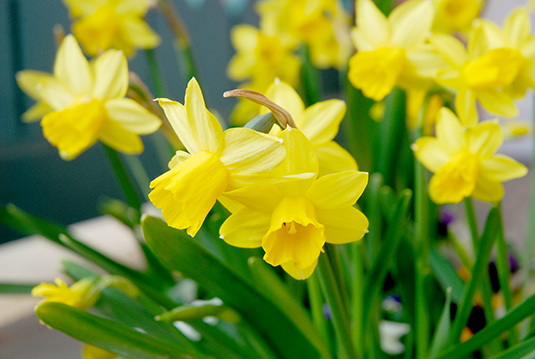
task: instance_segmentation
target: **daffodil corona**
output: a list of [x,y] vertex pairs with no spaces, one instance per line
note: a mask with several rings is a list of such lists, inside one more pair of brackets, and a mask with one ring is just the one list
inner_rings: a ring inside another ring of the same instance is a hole
[[159,45],[161,39],[147,24],[143,19],[149,9],[150,1],[146,0],[111,0],[107,1],[101,0],[62,0],[70,10],[71,17],[77,19],[73,25],[73,33],[81,44],[88,55],[95,56],[101,51],[106,50],[112,47],[123,51],[129,56],[136,48],[151,49]]
[[180,229],[187,229],[188,234],[195,236],[216,200],[223,192],[249,184],[263,177],[267,177],[269,171],[284,159],[286,151],[277,137],[262,134],[249,129],[235,128],[223,131],[217,120],[206,108],[201,90],[196,80],[192,79],[188,85],[185,98],[185,105],[166,99],[157,99],[179,138],[190,153],[179,150],[170,163],[170,170],[152,181],[150,186],[153,190],[148,197],[156,207],[160,208],[165,219],[170,226]]
[[248,248],[261,247],[265,250],[264,260],[274,266],[281,265],[283,269],[296,279],[306,279],[313,273],[325,242],[337,244],[343,244],[361,239],[367,231],[368,221],[364,214],[352,206],[362,193],[367,184],[368,176],[365,172],[349,171],[326,175],[317,180],[318,162],[310,142],[300,130],[288,128],[280,134],[287,151],[287,157],[283,163],[275,168],[272,175],[282,180],[276,183],[244,187],[233,191],[228,192],[224,195],[243,206],[235,211],[224,223],[220,229],[221,238],[233,246]]
[[412,146],[416,158],[428,169],[434,173],[429,185],[429,195],[436,204],[457,203],[468,197],[472,197],[483,201],[494,202],[501,200],[504,192],[502,182],[524,176],[527,172],[527,168],[509,157],[501,154],[495,154],[503,142],[503,137],[501,127],[497,121],[486,121],[464,129],[458,118],[448,109],[442,107],[438,116],[436,130],[436,138],[428,136],[418,139]]
[[[99,140],[118,151],[130,154],[143,152],[143,144],[138,134],[154,133],[160,126],[161,120],[133,100],[124,97],[128,87],[128,71],[126,58],[121,51],[109,50],[102,54],[91,65],[87,61],[73,36],[68,34],[61,44],[55,62],[53,75],[31,71],[22,71],[17,74],[17,81],[22,89],[30,89],[29,94],[38,101],[37,115],[44,115],[41,122],[44,136],[53,146],[57,147],[62,158],[68,160],[75,158]],[[32,107],[29,117],[35,120],[36,112]],[[45,104],[47,109],[43,111]]]

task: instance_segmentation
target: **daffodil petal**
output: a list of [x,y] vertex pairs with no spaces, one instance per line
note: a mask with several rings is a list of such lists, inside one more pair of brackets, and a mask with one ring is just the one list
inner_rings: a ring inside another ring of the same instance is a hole
[[54,66],[54,74],[69,90],[78,95],[84,95],[90,93],[93,82],[93,76],[88,62],[75,39],[73,35],[67,35],[64,39],[58,50]]
[[463,128],[459,120],[452,111],[445,107],[442,107],[437,115],[436,136],[442,145],[443,148],[451,154],[455,153],[467,145],[465,140]]
[[250,129],[238,128],[234,128],[225,131],[223,134],[225,147],[221,153],[220,159],[231,173],[231,175],[252,175],[259,173],[270,171],[285,158],[286,152],[281,139],[273,136],[261,134]]
[[42,87],[41,83],[46,79],[53,78],[50,74],[38,71],[28,70],[20,71],[16,74],[16,80],[19,87],[30,97],[35,100],[38,100],[40,97],[40,91]]
[[484,19],[479,19],[479,26],[485,36],[484,40],[488,49],[493,49],[507,46],[506,41],[501,30],[496,24],[491,21]]
[[307,108],[297,125],[300,130],[305,134],[312,144],[314,146],[326,143],[334,139],[334,138],[338,132],[339,126],[346,112],[346,106],[344,101],[335,99],[331,100],[319,102]]
[[169,160],[168,167],[171,169],[175,167],[190,157],[192,155],[184,151],[178,150],[180,151],[177,151],[170,161]]
[[248,208],[243,208],[230,216],[220,227],[220,238],[232,246],[243,248],[256,248],[262,246],[262,239],[268,230],[270,225],[270,216],[264,213],[254,211]]
[[201,151],[199,145],[194,137],[189,135],[192,131],[185,107],[180,103],[168,99],[160,98],[158,102],[162,108],[173,129],[185,147],[191,154],[195,154]]
[[231,79],[235,81],[241,81],[245,80],[249,78],[251,69],[256,62],[254,57],[244,54],[239,53],[232,57],[227,67],[227,76]]
[[360,239],[368,232],[369,222],[366,216],[360,211],[353,207],[345,207],[347,208],[329,209],[330,210],[320,209],[317,210],[318,217],[318,221],[325,226],[326,243],[339,244],[344,244],[356,241]]
[[37,121],[47,114],[53,111],[51,107],[43,101],[39,101],[29,109],[25,112],[22,115],[22,121],[26,123],[29,123]]
[[[371,0],[358,0],[356,4],[357,7],[356,12],[356,22],[359,32],[359,36],[362,36],[368,43],[373,44],[376,48],[385,44],[391,38],[391,31],[389,22],[385,16],[376,6]],[[357,46],[358,50],[364,50],[362,49]]]
[[58,111],[62,110],[69,106],[76,98],[74,94],[64,85],[56,79],[52,77],[48,78],[44,78],[40,83],[41,89],[39,94],[41,99],[49,105],[53,110]]
[[450,35],[438,34],[430,38],[431,43],[439,54],[444,58],[444,60],[454,67],[459,69],[467,60],[467,53],[465,48],[463,44],[457,39]]
[[77,18],[75,17],[85,16],[93,13],[97,11],[102,4],[100,1],[91,1],[69,0],[63,0],[63,2],[71,11],[71,16]]
[[483,27],[477,25],[472,31],[469,37],[468,44],[468,52],[471,59],[473,59],[484,56],[490,49],[488,45],[487,38]]
[[460,89],[455,97],[455,109],[458,116],[464,126],[468,126],[475,125],[479,118],[476,106],[476,94],[472,91],[468,89]]
[[273,176],[278,177],[303,173],[318,173],[318,161],[311,143],[301,131],[289,127],[278,135],[282,140],[287,152],[286,159],[278,166],[273,170]]
[[256,48],[258,41],[258,34],[259,30],[254,27],[250,25],[245,24],[241,24],[233,27],[231,31],[231,41],[233,46],[238,52],[245,51]]
[[517,178],[523,177],[528,173],[528,169],[524,165],[505,155],[497,154],[497,155],[487,158],[482,159],[482,171],[490,178],[492,178],[502,182]]
[[411,147],[413,150],[415,156],[421,164],[429,170],[434,173],[438,171],[442,166],[448,162],[450,155],[444,147],[442,143],[435,138],[426,136],[427,137],[422,137],[415,142]]
[[110,119],[111,120],[106,121],[98,134],[101,141],[110,147],[127,154],[138,154],[142,152],[144,147],[139,135],[127,130],[117,122]]
[[507,94],[496,89],[494,90],[480,91],[477,93],[477,97],[480,102],[482,106],[490,112],[507,117],[514,117],[518,116],[518,109],[515,104],[513,98]]
[[490,202],[497,202],[501,200],[504,193],[504,189],[502,183],[498,180],[489,177],[482,173],[478,178],[476,185],[471,196],[476,199],[483,201]]
[[258,185],[255,185],[244,187],[224,193],[224,196],[245,206],[255,211],[263,213],[271,213],[278,204],[282,198],[282,195],[278,188],[273,184],[262,184]]
[[119,14],[134,14],[140,16],[144,16],[149,9],[150,2],[143,0],[117,0],[115,10]]
[[507,18],[504,24],[504,34],[509,46],[513,48],[518,48],[528,39],[531,32],[531,28],[529,16],[525,8],[520,7],[513,11]]
[[131,132],[139,134],[149,134],[154,132],[161,126],[161,120],[157,117],[132,99],[124,98],[111,100],[105,102],[106,108],[111,119],[120,123],[122,127]]
[[[305,109],[303,102],[300,97],[295,90],[288,83],[281,81],[275,81],[268,89],[266,95],[269,99],[277,104],[290,113],[298,128],[302,129],[302,124],[300,121],[302,116]],[[267,113],[267,109],[262,111]]]
[[388,19],[391,25],[392,33],[392,43],[406,49],[421,43],[426,39],[429,35],[434,18],[434,6],[431,1],[415,2],[408,1],[398,6],[393,10]]
[[158,34],[152,30],[148,24],[142,19],[138,17],[134,16],[123,17],[122,27],[123,25],[123,32],[127,39],[138,48],[147,49],[152,49],[156,47],[160,44],[161,40]]
[[[213,153],[219,153],[222,148],[222,140],[223,132],[221,126],[215,117],[206,108],[202,92],[196,79],[192,78],[189,82],[186,90],[185,101],[185,107],[187,115],[185,123],[181,121],[183,125],[181,129],[184,133],[183,137],[191,137],[197,144],[199,149]],[[182,142],[182,138],[179,132],[177,133]]]
[[331,141],[314,148],[319,164],[319,169],[318,178],[328,174],[349,171],[357,171],[358,169],[357,163],[350,153],[337,143],[335,141]]
[[314,271],[317,265],[317,260],[310,266],[302,269],[296,267],[294,262],[292,261],[286,262],[281,264],[281,266],[284,270],[286,272],[295,279],[298,280],[304,280],[310,277]]
[[316,180],[307,191],[306,196],[314,205],[318,209],[332,209],[352,206],[362,194],[368,182],[368,172],[349,171],[326,175]]
[[93,66],[95,77],[92,93],[95,99],[106,100],[120,98],[124,97],[128,88],[128,67],[126,59],[122,51],[115,50],[111,49],[106,51],[95,60]]
[[535,37],[532,37],[524,43],[521,46],[519,50],[520,50],[523,56],[531,61],[535,61]]
[[466,130],[466,136],[469,150],[474,154],[478,154],[483,157],[487,157],[493,155],[503,143],[503,135],[501,127],[497,120],[490,121],[484,121],[475,126],[471,127]]

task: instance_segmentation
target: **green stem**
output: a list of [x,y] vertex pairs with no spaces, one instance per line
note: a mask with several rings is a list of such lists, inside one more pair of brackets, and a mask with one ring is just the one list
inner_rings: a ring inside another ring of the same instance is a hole
[[[355,274],[353,282],[351,286],[351,300],[352,320],[353,324],[352,328],[353,338],[353,343],[359,343],[364,328],[362,326],[362,320],[363,298],[364,294],[362,290],[364,287],[364,265],[363,261],[364,253],[364,246],[363,239],[353,244],[354,251],[353,262],[355,270]],[[358,344],[356,347],[358,358],[365,358],[364,353],[364,347]]]
[[327,253],[322,253],[319,258],[318,265],[318,270],[321,286],[325,297],[330,308],[335,331],[340,343],[341,348],[340,348],[345,358],[357,358],[351,337],[351,329],[348,314],[345,309],[344,305],[344,301],[341,296],[333,270]]
[[306,280],[307,289],[308,293],[313,323],[325,343],[328,343],[330,348],[330,338],[328,332],[328,325],[323,309],[323,305],[324,303],[317,273],[313,273],[313,275]]
[[119,155],[115,150],[104,144],[102,144],[105,152],[114,171],[117,179],[129,205],[139,211],[143,202],[143,199],[133,182],[124,164]]
[[326,243],[325,248],[326,252],[328,253],[331,264],[341,295],[346,312],[349,312],[349,297],[347,287],[343,270],[340,258],[340,254],[336,245]]
[[301,71],[301,85],[302,93],[304,100],[307,107],[312,105],[320,101],[322,96],[321,93],[321,87],[322,83],[320,75],[317,68],[315,68],[311,61],[310,55],[310,51],[308,46],[303,46],[302,50],[304,61]]
[[470,230],[472,239],[473,247],[474,245],[474,251],[477,247],[477,246],[479,239],[477,221],[474,208],[473,205],[472,198],[468,197],[464,199],[465,210]]
[[[414,160],[415,182],[415,216],[416,244],[415,287],[415,319],[416,331],[415,335],[416,353],[416,359],[422,359],[427,356],[430,334],[430,320],[427,300],[425,291],[426,275],[430,272],[428,262],[430,245],[429,241],[430,235],[429,220],[430,222],[429,211],[429,198],[426,187],[425,170],[422,164],[416,159]],[[421,137],[423,133],[424,122],[431,95],[429,92],[425,97],[421,108],[418,117],[417,127],[415,133],[416,139]]]
[[148,195],[150,192],[150,179],[138,156],[129,155],[124,156],[126,163],[143,194],[146,198],[144,200],[148,201]]
[[156,97],[164,97],[165,95],[164,87],[162,77],[160,71],[155,54],[154,50],[150,49],[145,51],[153,84]]

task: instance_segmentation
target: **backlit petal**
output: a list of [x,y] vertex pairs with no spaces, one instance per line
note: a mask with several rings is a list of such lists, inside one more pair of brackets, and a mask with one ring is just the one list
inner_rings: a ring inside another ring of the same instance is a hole
[[419,44],[423,42],[430,34],[431,27],[434,19],[434,4],[430,1],[425,1],[419,2],[411,1],[407,1],[395,7],[388,19],[391,25],[392,31],[392,43],[406,49]]
[[157,117],[132,99],[122,98],[123,99],[118,99],[106,101],[105,105],[111,119],[120,123],[123,128],[134,133],[141,134],[149,134],[155,132],[161,126],[161,120]]
[[34,122],[39,120],[44,116],[49,113],[53,111],[51,107],[43,101],[39,101],[41,102],[38,102],[25,112],[22,115],[22,121],[26,123]]
[[180,151],[177,151],[170,161],[169,160],[168,167],[171,169],[175,167],[184,161],[192,155],[184,151],[178,150]]
[[115,11],[119,14],[134,14],[140,16],[144,16],[149,9],[150,2],[146,0],[116,0]]
[[150,187],[154,190],[148,195],[151,202],[158,208],[162,209],[162,214],[169,226],[180,229],[187,229],[188,234],[195,236],[218,197],[228,186],[229,179],[228,172],[216,156],[206,152],[200,152],[190,157],[177,166],[166,172],[151,182]]
[[[356,22],[359,32],[359,36],[362,36],[368,43],[373,44],[375,48],[382,46],[389,41],[391,35],[390,24],[385,16],[376,6],[371,0],[358,0],[356,4],[357,7],[356,12]],[[356,44],[359,51],[363,49],[358,48],[358,44]]]
[[283,139],[283,144],[287,152],[286,159],[278,166],[274,170],[273,175],[282,177],[282,176],[306,173],[318,173],[318,161],[313,148],[310,142],[307,138],[301,131],[287,127],[289,128],[280,133],[279,137]]
[[93,76],[91,72],[89,64],[75,39],[73,35],[67,35],[64,39],[58,50],[54,66],[54,75],[71,91],[77,95],[84,95],[90,93],[93,82]]
[[328,142],[334,139],[334,138],[338,132],[339,126],[346,112],[346,106],[344,101],[334,99],[331,100],[319,102],[307,108],[300,120],[296,122],[298,127],[306,136],[310,141],[314,147]]
[[325,230],[326,242],[334,244],[343,244],[353,242],[360,239],[368,232],[369,222],[366,216],[360,211],[353,207],[345,207],[347,208],[332,209],[328,210],[320,209],[317,210],[318,216],[318,221],[325,226]]
[[525,8],[521,7],[513,11],[507,18],[504,24],[504,34],[509,46],[513,48],[519,48],[529,37],[531,30],[530,21],[529,16]]
[[123,33],[126,38],[130,42],[136,47],[143,49],[152,49],[156,47],[160,44],[161,40],[158,34],[152,30],[148,24],[142,19],[134,16],[123,17],[122,28],[123,26]]
[[20,71],[16,74],[16,80],[18,85],[21,89],[24,92],[30,97],[35,100],[38,100],[40,97],[40,92],[42,85],[42,80],[48,79],[52,77],[50,74],[38,71],[28,70]]
[[497,202],[501,200],[504,193],[504,189],[502,183],[498,180],[491,178],[484,173],[482,173],[478,178],[475,188],[472,194],[472,197],[482,201],[491,202]]
[[448,162],[451,155],[444,147],[442,143],[435,138],[426,136],[427,137],[422,137],[415,142],[411,147],[413,149],[415,157],[429,170],[434,173],[436,172],[444,165]]
[[318,178],[328,174],[346,171],[357,171],[358,169],[357,163],[350,153],[337,143],[334,140],[314,148],[319,162],[319,171]]
[[239,203],[253,210],[258,212],[271,214],[279,203],[283,196],[275,184],[261,184],[259,185],[254,185],[241,188],[227,192],[224,195],[230,199]]
[[281,264],[282,268],[291,276],[295,279],[298,280],[302,280],[306,279],[311,276],[315,269],[317,265],[317,259],[311,266],[301,269],[296,267],[294,262],[292,261],[287,262]]
[[128,154],[138,154],[143,152],[144,147],[139,135],[127,130],[119,123],[110,119],[104,124],[99,133],[100,140],[107,145],[121,152]]
[[332,209],[352,206],[362,194],[368,182],[368,173],[364,172],[350,171],[327,175],[320,178],[314,182],[305,195],[314,205],[318,209]]
[[447,62],[452,66],[456,68],[460,68],[467,60],[467,55],[466,50],[464,46],[459,40],[452,36],[442,34],[438,34],[430,38],[430,41],[436,50],[444,59]]
[[513,98],[504,92],[500,91],[496,89],[497,90],[493,90],[481,91],[477,92],[477,97],[480,102],[482,106],[490,112],[507,117],[513,117],[518,116],[518,109],[515,104]]
[[468,126],[475,125],[479,119],[478,112],[476,106],[476,94],[472,90],[466,89],[462,89],[458,91],[455,97],[455,109],[458,116],[461,122],[464,126]]
[[180,103],[168,99],[160,98],[158,102],[162,108],[173,129],[185,147],[191,154],[195,154],[201,151],[199,145],[196,140],[196,137],[191,136],[192,131],[185,107]]
[[[302,100],[298,94],[288,83],[281,81],[275,81],[268,89],[266,95],[269,99],[277,104],[290,113],[298,128],[302,130],[302,125],[300,121],[304,111],[305,107]],[[267,109],[266,109],[261,112],[267,112]]]
[[57,111],[62,110],[69,106],[76,98],[75,94],[72,93],[68,88],[55,78],[51,77],[42,80],[41,84],[41,89],[39,94],[41,99],[49,105],[52,109]]
[[253,211],[249,208],[243,208],[229,217],[220,227],[220,236],[225,242],[233,246],[243,248],[256,248],[262,246],[262,239],[268,230],[270,225],[270,216],[264,213]]
[[445,107],[442,107],[437,114],[436,136],[442,146],[448,153],[452,155],[466,146],[463,128],[459,120],[452,111]]
[[501,127],[497,120],[490,121],[485,121],[475,126],[471,127],[466,130],[466,136],[469,150],[473,153],[479,155],[482,157],[487,157],[493,155],[503,143],[503,135]]
[[528,173],[528,169],[524,165],[505,155],[498,154],[489,158],[484,158],[482,161],[482,171],[490,178],[492,178],[502,182],[517,178],[523,177]]
[[95,60],[93,67],[95,75],[94,86],[93,85],[92,95],[99,100],[106,100],[120,98],[124,97],[128,88],[128,67],[126,59],[122,51],[114,50],[112,49],[105,52]]

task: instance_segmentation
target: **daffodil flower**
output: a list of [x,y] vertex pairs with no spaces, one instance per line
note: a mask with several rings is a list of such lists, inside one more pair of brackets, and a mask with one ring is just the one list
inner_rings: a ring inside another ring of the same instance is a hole
[[39,304],[46,302],[57,302],[82,309],[87,309],[93,306],[98,299],[98,293],[91,291],[94,281],[87,279],[83,279],[75,283],[69,287],[61,278],[55,278],[55,284],[42,283],[32,289],[31,296],[38,297],[47,297]]
[[489,47],[489,39],[485,32],[485,27],[479,26],[473,30],[468,43],[468,51],[459,40],[449,35],[439,34],[432,37],[430,41],[449,66],[439,71],[436,80],[440,85],[451,88],[457,91],[455,98],[455,110],[463,124],[468,126],[476,124],[479,118],[476,106],[476,100],[490,112],[507,117],[513,117],[518,115],[518,110],[510,93],[504,90],[512,85],[526,62],[520,51],[507,47]]
[[216,200],[222,193],[254,182],[263,176],[267,177],[269,171],[284,159],[286,151],[277,137],[262,134],[249,129],[235,128],[223,131],[217,120],[206,108],[202,93],[197,81],[193,78],[188,85],[185,98],[185,105],[166,99],[157,99],[175,131],[189,153],[179,150],[170,163],[170,170],[152,181],[150,186],[153,190],[148,197],[156,207],[160,208],[165,219],[170,226],[180,229],[187,229],[188,234],[195,236]]
[[484,0],[433,0],[437,9],[435,20],[433,26],[433,31],[445,33],[462,32],[466,32],[471,29],[473,21],[477,18],[483,6]]
[[64,4],[70,9],[71,16],[76,19],[73,25],[73,33],[89,56],[95,56],[101,51],[113,48],[121,50],[128,55],[132,54],[136,48],[151,49],[159,45],[161,39],[148,25],[143,19],[149,8],[150,1],[143,0],[63,0]]
[[437,70],[441,66],[442,60],[424,42],[429,34],[434,17],[434,5],[429,1],[419,1],[413,0],[407,1],[394,9],[388,18],[381,12],[371,0],[357,0],[356,21],[357,27],[353,29],[351,33],[357,52],[349,61],[349,70],[348,77],[353,86],[361,90],[366,97],[379,101],[391,92],[394,86],[398,85],[404,88],[417,88],[428,87]]
[[[353,157],[346,150],[333,140],[338,132],[339,126],[346,112],[346,106],[343,100],[335,99],[319,102],[305,109],[304,103],[294,89],[288,84],[282,81],[275,81],[267,91],[266,96],[271,100],[289,112],[295,122],[297,128],[302,131],[311,143],[318,158],[319,162],[319,176],[343,171],[358,170],[357,164]],[[269,133],[275,135],[280,132],[280,127],[274,126],[275,130]]]
[[352,206],[362,193],[368,181],[368,173],[349,171],[326,175],[317,180],[318,162],[310,142],[300,130],[289,128],[280,134],[287,151],[287,158],[273,171],[273,175],[285,180],[280,182],[245,187],[225,193],[226,197],[244,206],[236,210],[223,224],[220,229],[221,238],[233,246],[247,248],[261,247],[265,250],[264,260],[274,266],[281,265],[283,269],[296,279],[305,279],[313,273],[325,242],[337,244],[343,244],[361,239],[367,231],[368,221],[365,215]]
[[150,134],[160,127],[159,119],[133,100],[124,98],[128,87],[128,71],[126,59],[120,50],[108,50],[96,59],[93,63],[89,64],[73,36],[68,34],[61,44],[55,62],[53,75],[35,72],[21,71],[16,76],[22,89],[31,88],[30,95],[38,100],[38,106],[45,104],[53,111],[44,116],[41,122],[44,136],[53,146],[57,147],[62,158],[68,160],[75,158],[99,140],[118,151],[130,154],[143,152],[143,144],[138,134]]
[[119,355],[89,344],[85,344],[82,351],[82,359],[115,359],[119,358]]
[[481,49],[478,51],[491,51],[495,49],[504,49],[514,54],[515,63],[519,63],[518,68],[517,75],[508,86],[503,90],[515,98],[522,98],[528,88],[535,88],[535,36],[531,36],[531,23],[529,15],[525,8],[519,7],[509,14],[504,23],[503,28],[500,28],[494,23],[489,20],[481,19],[478,25],[481,29],[485,39],[486,48]]
[[472,197],[483,201],[492,202],[500,201],[504,192],[502,182],[524,176],[527,172],[527,168],[510,157],[500,154],[495,154],[503,142],[502,130],[497,120],[485,121],[471,127],[464,128],[457,117],[448,109],[442,108],[439,113],[436,128],[436,138],[428,136],[418,139],[412,146],[416,158],[428,169],[434,173],[429,185],[429,196],[436,204],[457,203],[468,197]]

